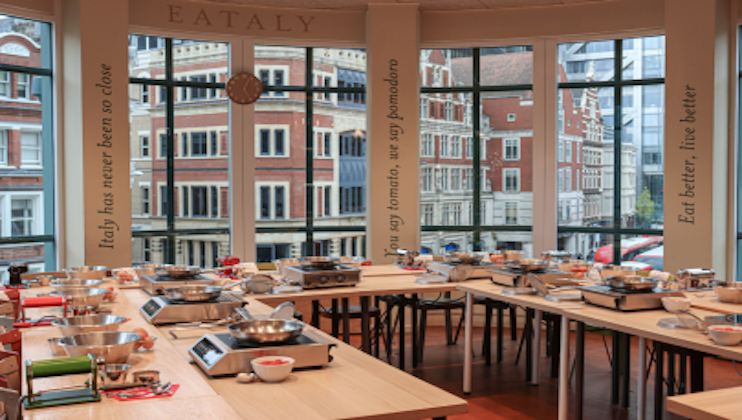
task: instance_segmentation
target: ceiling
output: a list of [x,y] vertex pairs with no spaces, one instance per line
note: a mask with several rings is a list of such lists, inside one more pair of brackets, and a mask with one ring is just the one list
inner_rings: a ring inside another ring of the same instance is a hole
[[439,11],[496,9],[520,7],[548,6],[569,4],[613,1],[611,0],[205,0],[210,2],[236,4],[290,8],[322,9],[333,10],[365,10],[368,3],[418,3],[422,11]]

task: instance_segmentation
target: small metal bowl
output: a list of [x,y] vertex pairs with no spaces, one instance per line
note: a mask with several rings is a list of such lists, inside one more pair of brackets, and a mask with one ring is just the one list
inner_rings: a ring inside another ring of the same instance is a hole
[[108,274],[109,268],[105,266],[81,266],[77,267],[73,267],[64,269],[67,274],[67,278],[92,279],[102,279]]
[[115,386],[124,384],[127,382],[128,372],[131,368],[131,366],[127,364],[119,363],[106,363],[103,369],[102,369],[104,381],[104,386]]

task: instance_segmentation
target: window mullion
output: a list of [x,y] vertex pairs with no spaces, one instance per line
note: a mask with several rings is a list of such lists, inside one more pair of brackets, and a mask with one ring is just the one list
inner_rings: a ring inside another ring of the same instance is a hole
[[[622,189],[622,154],[622,128],[623,124],[622,101],[622,88],[621,84],[622,72],[622,40],[614,40],[615,45],[614,68],[614,79],[615,83],[614,90],[614,174],[614,211],[613,224],[616,231],[620,230],[622,226],[621,213]],[[613,261],[620,264],[621,258],[621,235],[617,233],[613,237],[614,251]]]
[[305,141],[306,181],[306,200],[305,204],[306,212],[306,248],[305,252],[308,257],[314,254],[313,218],[314,220],[314,188],[313,179],[314,141],[313,116],[313,47],[306,48],[305,77],[305,82],[306,88],[305,92],[306,110],[305,129],[306,127]]
[[480,215],[481,197],[481,148],[480,125],[480,115],[481,111],[480,102],[480,48],[473,48],[473,62],[472,66],[473,70],[473,83],[472,102],[473,110],[472,114],[474,146],[473,155],[473,198],[472,202],[473,232],[473,251],[480,251],[481,213]]
[[[174,264],[176,259],[175,228],[175,203],[174,176],[174,156],[175,152],[174,141],[174,87],[172,83],[166,85],[167,98],[166,103],[166,127],[167,161],[166,175],[167,213],[167,238],[168,246],[166,259],[168,263]],[[173,82],[173,59],[172,38],[166,38],[165,43],[165,78],[167,82]]]

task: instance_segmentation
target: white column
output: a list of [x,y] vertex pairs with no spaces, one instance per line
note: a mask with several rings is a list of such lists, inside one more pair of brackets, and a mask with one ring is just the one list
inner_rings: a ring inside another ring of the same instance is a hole
[[368,82],[368,111],[367,210],[368,258],[379,264],[391,263],[397,248],[417,249],[420,245],[419,190],[419,56],[418,29],[419,13],[417,4],[370,4],[367,14]]

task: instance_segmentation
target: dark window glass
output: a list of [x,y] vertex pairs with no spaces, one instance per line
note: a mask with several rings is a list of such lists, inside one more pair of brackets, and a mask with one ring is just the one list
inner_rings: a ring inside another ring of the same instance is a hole
[[[207,88],[199,87],[192,87],[191,90],[191,100],[203,99],[207,99]],[[190,81],[194,82],[205,83],[207,78],[206,75],[200,75],[198,76],[192,76]]]
[[284,151],[284,130],[275,130],[275,155],[279,156],[283,156],[285,154]]
[[147,48],[147,37],[145,36],[138,36],[137,39],[137,50],[146,50]]
[[167,214],[167,187],[163,186],[164,187],[161,187],[160,195],[160,199],[161,207],[160,209],[161,215],[166,216]]
[[260,187],[260,219],[270,219],[270,187]]
[[203,217],[208,216],[207,209],[207,187],[192,187],[192,216],[197,217]]
[[324,156],[328,157],[331,156],[331,134],[329,133],[325,133],[324,136]]
[[330,216],[331,212],[331,187],[327,186],[325,187],[324,188],[324,216]]
[[197,132],[195,133],[191,133],[191,156],[207,156],[207,132]]
[[275,187],[275,219],[284,219],[284,187]]
[[270,155],[270,130],[260,130],[260,155],[265,156]]
[[211,187],[211,217],[218,217],[219,202],[219,198],[218,189],[217,187]]
[[166,134],[161,134],[160,137],[160,157],[165,158],[167,157],[167,138]]
[[211,140],[210,144],[211,148],[211,155],[215,157],[218,153],[218,134],[216,131],[212,131],[211,134]]
[[277,86],[283,86],[284,84],[284,72],[281,70],[276,70],[274,73],[274,85]]
[[206,265],[206,243],[202,241],[199,241],[199,249],[200,253],[199,258],[199,266],[201,267],[205,267]]
[[182,156],[184,157],[188,156],[188,133],[182,133],[180,137],[181,137],[182,149]]
[[186,187],[182,189],[183,199],[183,216],[186,217],[188,216],[189,203],[188,202],[188,188]]

